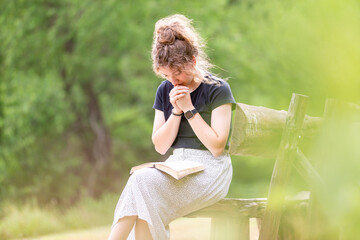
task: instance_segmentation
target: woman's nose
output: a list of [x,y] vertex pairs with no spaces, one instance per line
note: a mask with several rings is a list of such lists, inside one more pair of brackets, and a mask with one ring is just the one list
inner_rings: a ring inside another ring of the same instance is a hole
[[170,79],[169,80],[173,83],[175,84],[178,83],[178,79],[175,77],[170,77]]

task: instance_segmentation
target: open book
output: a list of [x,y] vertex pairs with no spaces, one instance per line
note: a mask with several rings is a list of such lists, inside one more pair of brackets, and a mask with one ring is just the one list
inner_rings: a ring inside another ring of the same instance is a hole
[[178,161],[174,162],[152,162],[146,163],[136,166],[131,169],[130,174],[131,174],[137,170],[144,168],[155,168],[168,174],[178,180],[190,174],[201,171],[205,169],[204,165],[200,163],[191,161]]

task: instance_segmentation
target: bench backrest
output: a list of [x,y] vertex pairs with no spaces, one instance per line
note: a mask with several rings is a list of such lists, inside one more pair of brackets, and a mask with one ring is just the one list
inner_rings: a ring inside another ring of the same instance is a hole
[[[293,166],[310,184],[310,188],[312,192],[309,211],[314,218],[306,229],[297,229],[298,235],[309,237],[315,231],[314,228],[318,228],[327,223],[322,217],[315,200],[317,191],[312,186],[322,187],[324,183],[321,177],[306,157],[309,146],[312,146],[314,141],[321,130],[324,131],[326,124],[331,117],[335,115],[340,116],[344,119],[349,118],[347,112],[353,118],[350,122],[356,122],[353,127],[360,128],[359,120],[360,118],[360,106],[353,104],[344,103],[331,99],[327,100],[323,118],[306,116],[307,97],[303,95],[293,94],[288,111],[280,110],[275,110],[264,107],[253,106],[241,103],[237,104],[234,118],[233,131],[230,140],[230,146],[229,150],[231,155],[250,156],[272,158],[276,158],[268,194],[267,203],[261,226],[260,235],[260,240],[268,240],[277,239],[279,230],[280,220],[285,202],[285,193],[286,185],[289,180],[291,170]],[[349,123],[348,119],[344,122]]]
[[[248,105],[243,103],[237,103],[234,117],[232,134],[230,140],[229,150],[231,155],[250,156],[270,158],[275,158],[278,151],[287,115],[287,111],[283,110],[276,110],[265,107]],[[305,118],[301,134],[302,140],[300,143],[304,153],[306,150],[318,132],[321,125],[322,119],[319,117],[311,117],[306,115]]]

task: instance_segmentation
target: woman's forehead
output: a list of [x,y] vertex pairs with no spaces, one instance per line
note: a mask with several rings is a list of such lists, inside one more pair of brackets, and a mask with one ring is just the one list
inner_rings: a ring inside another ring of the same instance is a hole
[[179,72],[181,71],[177,68],[163,67],[159,67],[158,70],[161,74],[170,75],[170,74]]

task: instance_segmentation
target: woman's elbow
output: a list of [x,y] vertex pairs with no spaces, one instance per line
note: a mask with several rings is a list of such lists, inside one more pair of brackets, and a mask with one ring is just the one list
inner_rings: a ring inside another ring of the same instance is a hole
[[219,141],[215,144],[213,145],[212,149],[209,149],[212,154],[214,157],[218,157],[222,155],[224,152],[226,144],[226,140],[222,140],[220,141]]
[[160,139],[154,134],[152,136],[152,142],[156,151],[160,154],[162,155],[166,154],[170,147],[167,143],[167,142]]
[[212,154],[216,159],[217,157],[218,159],[219,155],[220,157],[223,152],[222,150],[222,152],[218,151],[220,152],[212,152]]
[[215,158],[216,158],[222,155],[224,152],[225,147],[217,147],[219,148],[214,148],[214,149],[210,151]]
[[159,154],[164,155],[167,151],[167,149],[163,148],[165,147],[155,141],[154,137],[152,137],[152,141],[154,145],[155,149]]
[[155,149],[159,154],[164,155],[167,151],[167,149],[161,147],[156,145],[154,145],[155,147]]

